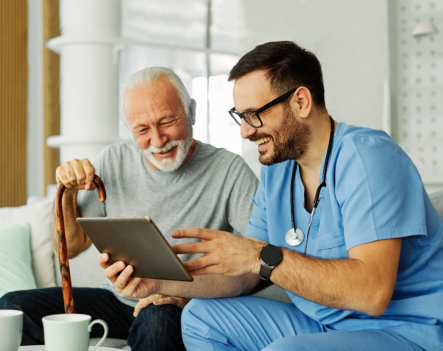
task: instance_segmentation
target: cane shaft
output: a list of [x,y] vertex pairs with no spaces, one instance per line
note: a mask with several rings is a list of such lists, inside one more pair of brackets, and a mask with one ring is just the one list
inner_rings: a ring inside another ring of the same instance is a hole
[[[62,203],[62,198],[66,188],[62,183],[58,188],[56,200],[57,220],[58,244],[58,252],[62,285],[64,307],[65,313],[75,313],[71,279],[70,274],[69,264],[66,239]],[[106,201],[106,192],[103,183],[99,177],[95,175],[93,181],[97,188],[99,195],[99,201]]]

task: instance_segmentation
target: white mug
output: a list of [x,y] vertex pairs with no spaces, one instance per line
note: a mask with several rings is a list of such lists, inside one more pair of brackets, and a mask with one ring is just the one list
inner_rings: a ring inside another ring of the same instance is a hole
[[17,351],[20,345],[22,336],[23,318],[23,312],[18,310],[0,310],[0,351]]
[[88,351],[89,347],[90,333],[92,326],[97,323],[102,325],[104,329],[103,336],[93,349],[94,351],[106,339],[108,332],[108,327],[105,321],[98,319],[91,322],[91,316],[84,314],[59,314],[46,316],[42,318],[44,330],[45,351]]

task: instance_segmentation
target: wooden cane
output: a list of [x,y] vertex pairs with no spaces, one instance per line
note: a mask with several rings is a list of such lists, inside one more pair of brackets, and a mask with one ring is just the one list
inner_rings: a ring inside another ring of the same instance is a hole
[[[57,229],[59,242],[58,247],[58,251],[62,283],[62,287],[65,313],[75,313],[73,297],[72,292],[72,288],[67,251],[67,249],[62,204],[62,197],[66,188],[62,183],[58,189],[56,197],[57,223]],[[106,192],[102,180],[95,174],[93,181],[97,188],[99,195],[99,201],[104,202],[106,199]]]

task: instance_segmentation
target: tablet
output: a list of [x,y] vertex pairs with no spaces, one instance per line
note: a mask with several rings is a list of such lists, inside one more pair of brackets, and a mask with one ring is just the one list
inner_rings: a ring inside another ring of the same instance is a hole
[[76,220],[90,238],[98,250],[109,254],[111,263],[122,261],[134,267],[134,277],[184,281],[192,281],[193,279],[160,231],[150,217],[121,218],[108,218],[104,217],[94,218],[79,217]]

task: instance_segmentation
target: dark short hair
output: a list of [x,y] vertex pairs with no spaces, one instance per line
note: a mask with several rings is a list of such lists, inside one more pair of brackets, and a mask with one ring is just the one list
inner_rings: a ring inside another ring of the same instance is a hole
[[252,50],[245,54],[231,70],[228,80],[234,80],[256,70],[266,70],[272,89],[280,94],[293,88],[301,86],[308,88],[317,107],[325,107],[323,77],[320,62],[314,54],[302,48],[293,42],[289,41],[278,41],[276,42],[270,42],[257,46]]

